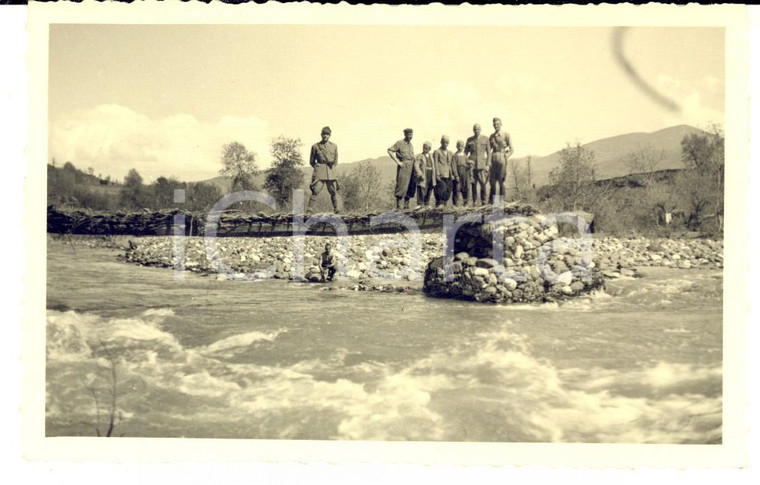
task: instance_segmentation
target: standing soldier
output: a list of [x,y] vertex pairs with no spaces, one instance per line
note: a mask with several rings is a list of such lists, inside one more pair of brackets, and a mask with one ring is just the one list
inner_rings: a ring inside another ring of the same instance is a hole
[[478,187],[480,188],[479,197],[482,205],[486,204],[486,184],[488,180],[490,154],[489,139],[485,135],[481,135],[481,127],[478,123],[473,126],[473,136],[468,138],[465,145],[465,153],[472,164],[471,201],[474,206],[478,196]]
[[310,185],[311,193],[306,211],[311,212],[311,205],[321,191],[325,184],[331,197],[334,210],[337,214],[338,210],[337,193],[339,189],[338,181],[334,177],[333,170],[338,161],[337,145],[329,141],[331,134],[331,129],[327,126],[321,130],[321,141],[313,145],[312,144],[309,162],[313,169],[312,181]]
[[451,187],[453,153],[447,149],[449,142],[448,136],[442,135],[440,148],[435,151],[432,156],[435,167],[436,183],[435,190],[436,206],[445,206],[451,195]]
[[423,145],[423,152],[416,157],[415,166],[415,172],[417,179],[417,202],[418,206],[428,206],[431,194],[433,193],[436,183],[436,179],[435,164],[430,153],[432,146],[430,142],[425,141]]
[[471,177],[473,162],[467,158],[463,151],[466,144],[462,140],[458,140],[456,145],[457,151],[454,155],[453,164],[454,177],[453,190],[453,205],[458,205],[461,198],[461,206],[466,206],[470,197],[470,191]]
[[404,209],[409,209],[409,199],[415,196],[416,188],[416,182],[414,174],[414,160],[415,162],[414,150],[411,141],[413,137],[413,131],[410,127],[404,130],[404,139],[398,141],[388,148],[387,152],[389,156],[397,165],[397,169],[396,184],[394,194],[396,198],[396,210],[401,209],[401,200],[404,199]]
[[496,187],[499,186],[499,194],[504,201],[505,197],[504,184],[507,173],[507,161],[513,150],[509,134],[501,131],[502,123],[500,118],[493,118],[493,124],[495,132],[489,137],[489,144],[491,152],[490,175],[490,186],[489,204],[493,204],[496,193]]

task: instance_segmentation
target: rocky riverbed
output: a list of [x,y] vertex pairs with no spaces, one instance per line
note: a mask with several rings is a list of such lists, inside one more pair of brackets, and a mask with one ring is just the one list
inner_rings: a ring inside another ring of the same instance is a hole
[[[256,238],[218,238],[216,250],[209,257],[202,237],[187,237],[180,246],[173,237],[139,237],[127,239],[126,261],[142,265],[182,269],[194,272],[213,274],[218,278],[253,278],[298,279],[315,280],[319,276],[318,262],[325,243],[330,242],[338,259],[338,279],[357,282],[356,289],[382,287],[384,291],[393,291],[400,286],[419,288],[426,265],[443,254],[443,237],[440,233],[420,234],[419,258],[415,258],[410,248],[411,236],[401,234],[347,236],[345,252],[341,248],[339,239],[332,237],[308,236],[303,238],[302,266],[300,271],[296,239],[288,237]],[[608,278],[644,275],[646,266],[659,266],[685,269],[700,268],[723,268],[723,241],[707,239],[670,239],[599,237],[593,236],[590,243],[594,265]],[[553,270],[559,274],[564,268],[571,269],[579,258],[580,239],[558,238],[553,244],[564,249],[554,251],[550,261]],[[223,263],[230,270],[225,274],[219,274],[214,259]],[[371,280],[382,280],[382,284],[367,284]]]

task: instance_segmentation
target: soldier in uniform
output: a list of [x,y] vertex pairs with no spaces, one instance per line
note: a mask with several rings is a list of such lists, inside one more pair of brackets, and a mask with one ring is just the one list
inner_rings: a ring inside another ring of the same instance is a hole
[[493,204],[496,193],[497,185],[499,188],[499,195],[505,200],[505,193],[504,189],[507,172],[507,161],[509,157],[514,151],[511,142],[509,134],[505,132],[501,131],[502,123],[500,118],[493,118],[493,124],[495,132],[489,137],[489,145],[491,153],[490,174],[490,187],[489,204]]
[[423,152],[416,157],[415,164],[415,174],[417,178],[417,202],[418,206],[427,206],[436,184],[436,179],[435,164],[430,153],[432,146],[430,142],[425,141],[423,145]]
[[338,156],[337,145],[329,141],[331,134],[331,129],[327,126],[322,129],[321,134],[322,140],[311,147],[310,157],[309,162],[313,169],[312,181],[310,185],[311,193],[307,207],[307,211],[311,212],[311,206],[325,184],[330,195],[334,210],[337,214],[338,206],[337,193],[339,189],[338,181],[335,179],[333,171],[338,162]]
[[434,193],[436,200],[436,206],[445,206],[448,202],[451,196],[452,186],[452,171],[453,153],[448,149],[449,139],[445,134],[441,139],[441,144],[440,148],[433,152],[432,156],[436,172],[436,184]]
[[459,205],[461,199],[461,205],[466,206],[470,197],[470,190],[472,169],[474,162],[467,157],[464,153],[465,144],[462,140],[458,140],[456,145],[457,151],[454,155],[453,162],[454,179],[453,188],[453,205]]
[[414,175],[414,169],[415,159],[414,150],[411,141],[413,137],[413,131],[410,127],[404,130],[404,139],[398,141],[388,148],[387,152],[389,156],[397,165],[397,169],[396,184],[394,194],[396,198],[396,210],[401,209],[401,201],[403,198],[404,204],[404,209],[409,209],[409,200],[415,196],[416,188],[416,179]]
[[486,184],[488,180],[490,154],[489,139],[485,135],[481,135],[481,127],[478,123],[473,126],[473,136],[468,138],[465,145],[465,153],[472,164],[471,198],[473,206],[478,198],[478,188],[480,188],[479,197],[482,205],[486,204]]

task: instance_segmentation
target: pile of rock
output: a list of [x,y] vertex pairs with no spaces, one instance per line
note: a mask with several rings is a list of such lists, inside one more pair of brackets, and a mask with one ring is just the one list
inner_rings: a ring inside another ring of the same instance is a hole
[[588,238],[560,238],[556,222],[539,214],[520,219],[504,218],[490,222],[474,222],[460,228],[454,241],[454,258],[438,257],[429,264],[425,274],[423,290],[431,296],[444,297],[460,297],[478,301],[503,303],[544,301],[581,294],[603,286],[604,278],[592,259],[592,240]]
[[303,259],[299,263],[296,239],[288,237],[252,238],[220,238],[216,240],[216,250],[209,259],[203,238],[193,237],[184,238],[178,247],[179,240],[171,237],[154,237],[134,238],[125,255],[126,261],[142,265],[173,268],[202,273],[218,273],[219,265],[213,263],[217,258],[232,275],[233,279],[246,279],[241,275],[248,275],[254,278],[303,279],[316,282],[321,276],[319,270],[320,256],[326,242],[331,242],[338,264],[337,277],[358,280],[372,278],[393,281],[420,281],[424,268],[428,261],[442,252],[442,238],[440,234],[420,234],[420,252],[415,254],[408,245],[408,237],[401,234],[347,236],[346,251],[342,250],[339,239],[334,237],[307,236],[303,238]]
[[629,276],[634,274],[634,268],[642,266],[658,266],[685,269],[697,268],[704,269],[719,269],[723,267],[723,240],[694,238],[687,239],[643,238],[618,238],[617,237],[594,238],[594,253],[597,257],[598,267],[609,277]]
[[[587,280],[578,280],[578,276],[587,275],[589,270],[600,270],[608,278],[636,276],[636,267],[659,266],[686,269],[720,269],[723,265],[723,244],[721,240],[697,239],[663,239],[600,237],[578,238],[560,238],[556,227],[541,215],[534,215],[497,230],[503,236],[504,258],[502,262],[493,257],[493,225],[466,225],[460,228],[454,241],[455,251],[451,253],[451,264],[458,263],[463,267],[486,269],[498,279],[502,267],[515,274],[506,277],[517,282],[516,292],[508,289],[511,283],[502,286],[510,292],[513,301],[530,301],[557,294],[566,295],[586,291]],[[339,239],[334,237],[306,236],[303,240],[303,265],[299,271],[294,252],[295,242],[293,237],[218,238],[216,255],[237,278],[310,279],[319,278],[319,257],[326,242],[331,242],[339,260],[337,277],[357,282],[367,279],[414,283],[421,281],[427,264],[443,255],[444,236],[441,232],[420,234],[421,249],[418,255],[412,255],[407,234],[349,235],[345,254],[340,249]],[[203,237],[174,238],[169,236],[140,237],[121,236],[113,239],[126,248],[126,261],[143,265],[182,269],[199,273],[216,274],[218,269],[207,256]],[[74,236],[63,238],[56,236],[64,244],[103,244],[97,237]],[[473,292],[472,298],[483,292],[477,279],[466,292]],[[477,267],[474,260],[487,259]],[[521,281],[519,275],[525,275],[526,282]],[[443,260],[434,263],[443,267]],[[592,271],[592,280],[599,276]],[[485,298],[493,289],[480,296]],[[580,289],[579,281],[585,285]]]

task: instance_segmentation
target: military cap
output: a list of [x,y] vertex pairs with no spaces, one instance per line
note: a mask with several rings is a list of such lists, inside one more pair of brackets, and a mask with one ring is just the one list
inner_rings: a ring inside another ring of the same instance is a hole
[[413,133],[413,129],[409,128],[407,128],[403,130],[404,134]]
[[331,130],[329,126],[326,126],[322,128],[321,133],[324,134],[331,134]]

